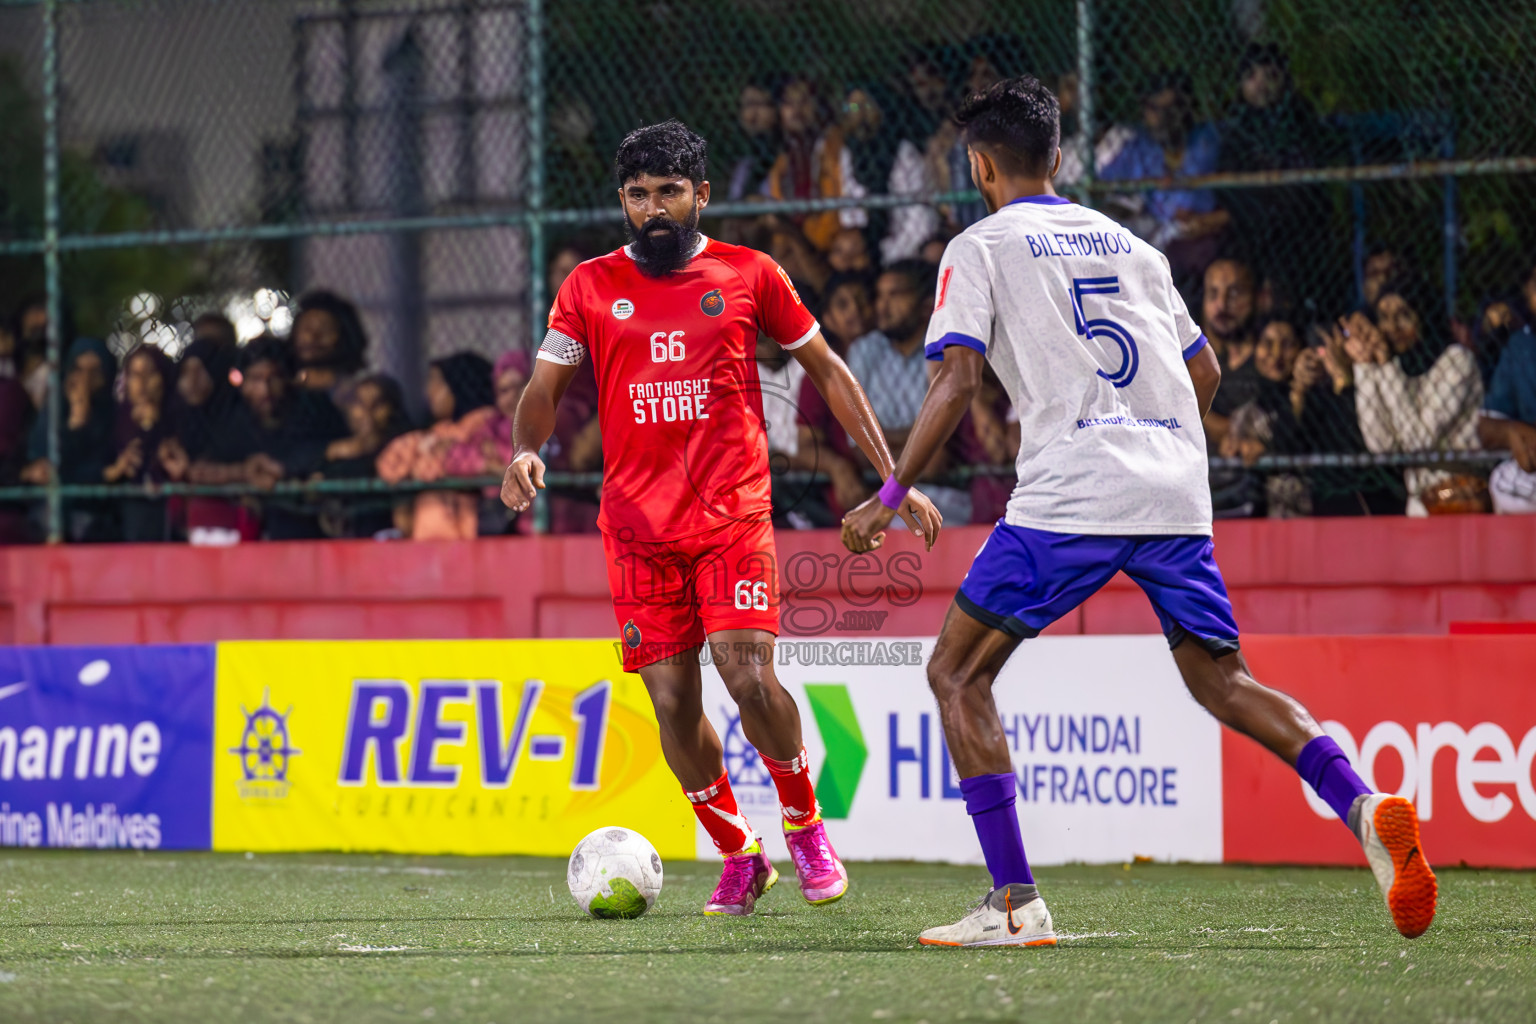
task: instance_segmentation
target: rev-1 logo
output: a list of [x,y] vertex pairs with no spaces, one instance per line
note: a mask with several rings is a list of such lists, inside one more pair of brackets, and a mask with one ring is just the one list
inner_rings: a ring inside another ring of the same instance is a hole
[[916,552],[902,551],[883,558],[877,553],[842,555],[799,551],[784,562],[781,622],[785,635],[816,636],[832,631],[880,631],[889,614],[890,608],[877,606],[911,607],[922,595],[921,560]]

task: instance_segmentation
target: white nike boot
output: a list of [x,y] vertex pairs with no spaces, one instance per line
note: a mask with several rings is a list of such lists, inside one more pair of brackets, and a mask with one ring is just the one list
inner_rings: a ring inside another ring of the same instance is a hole
[[1352,807],[1347,822],[1358,836],[1396,927],[1404,937],[1415,938],[1427,931],[1434,919],[1437,903],[1437,880],[1422,851],[1416,809],[1410,801],[1395,795],[1375,793],[1357,798]]
[[1015,883],[991,891],[975,909],[955,924],[928,929],[921,933],[918,941],[924,945],[962,947],[999,946],[1054,946],[1057,942],[1050,913],[1034,884],[1019,884]]

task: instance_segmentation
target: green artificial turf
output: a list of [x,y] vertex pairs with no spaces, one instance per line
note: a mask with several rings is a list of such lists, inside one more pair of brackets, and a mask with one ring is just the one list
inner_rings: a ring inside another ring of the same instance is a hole
[[265,1021],[726,1021],[1003,1020],[1058,1021],[1536,1021],[1536,874],[1453,870],[1441,873],[1441,912],[1428,936],[1411,942],[1394,933],[1368,871],[1151,865],[1043,869],[1040,881],[1063,940],[1058,948],[975,951],[916,947],[919,929],[958,918],[984,891],[980,869],[910,864],[853,864],[850,897],[828,908],[809,908],[797,895],[791,870],[750,920],[703,918],[698,911],[715,878],[707,863],[671,863],[658,907],[640,920],[586,920],[564,889],[564,863],[537,859],[313,855],[267,856],[6,851],[0,855],[0,1021],[189,1021],[243,1024]]

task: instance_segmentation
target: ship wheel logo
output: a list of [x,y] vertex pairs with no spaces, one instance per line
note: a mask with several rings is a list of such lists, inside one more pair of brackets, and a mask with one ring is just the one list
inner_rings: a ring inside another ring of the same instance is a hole
[[723,756],[729,781],[733,787],[748,786],[768,787],[773,785],[772,777],[757,750],[746,740],[741,725],[740,715],[731,715],[729,709],[721,708],[728,722],[723,742]]
[[227,751],[240,757],[243,778],[242,791],[254,790],[248,795],[285,796],[288,786],[287,775],[291,758],[302,752],[291,746],[288,724],[294,706],[290,704],[285,713],[279,714],[270,706],[270,691],[266,690],[260,707],[252,711],[241,707],[246,723],[238,746]]

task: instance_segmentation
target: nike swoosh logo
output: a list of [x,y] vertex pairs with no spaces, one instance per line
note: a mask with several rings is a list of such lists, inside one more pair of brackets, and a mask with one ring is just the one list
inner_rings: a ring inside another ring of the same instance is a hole
[[30,684],[24,681],[0,687],[0,701],[21,692],[27,688]]
[[1014,923],[1013,910],[1011,903],[1011,891],[1005,895],[1005,904],[1007,908],[1007,925],[1009,933],[1013,935],[1019,934],[1022,930],[1022,926],[1019,926]]

